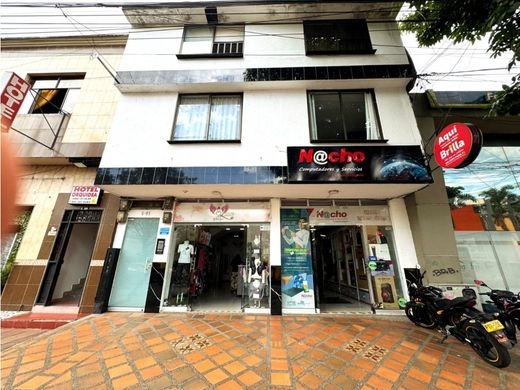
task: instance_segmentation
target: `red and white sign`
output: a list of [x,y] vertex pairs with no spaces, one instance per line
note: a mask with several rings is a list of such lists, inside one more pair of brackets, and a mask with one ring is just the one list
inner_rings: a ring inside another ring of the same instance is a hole
[[473,125],[468,123],[452,123],[444,128],[439,134],[436,139],[434,147],[434,153],[435,159],[440,166],[444,168],[461,168],[465,167],[475,160],[479,153],[482,146],[482,135],[479,129]]
[[21,106],[26,95],[30,89],[30,84],[22,78],[14,73],[13,72],[8,82],[1,95],[1,132],[8,132]]
[[92,186],[74,186],[71,192],[69,199],[69,204],[78,205],[97,205],[100,199],[101,191],[100,187]]

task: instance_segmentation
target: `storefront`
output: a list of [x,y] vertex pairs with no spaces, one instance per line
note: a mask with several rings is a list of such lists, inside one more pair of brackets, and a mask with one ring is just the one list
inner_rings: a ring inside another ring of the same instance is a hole
[[403,274],[397,258],[388,207],[382,201],[380,205],[361,205],[355,206],[324,206],[300,208],[285,208],[281,209],[282,267],[282,305],[284,313],[343,312],[352,311],[370,311],[374,302],[379,309],[399,309],[399,299],[405,297],[402,286]]
[[226,203],[218,201],[214,203],[190,203],[176,202],[174,213],[172,240],[163,290],[162,311],[237,311],[269,313],[270,297],[270,204],[266,202],[234,202]]

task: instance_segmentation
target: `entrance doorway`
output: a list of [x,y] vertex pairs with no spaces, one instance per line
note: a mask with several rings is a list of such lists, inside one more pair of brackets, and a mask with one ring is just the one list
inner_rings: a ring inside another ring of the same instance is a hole
[[316,296],[317,304],[321,312],[371,311],[370,305],[369,282],[364,257],[362,228],[358,226],[311,226],[312,238],[313,267],[315,271],[315,282],[318,292]]
[[237,226],[202,226],[199,233],[209,238],[209,243],[198,243],[197,248],[198,255],[195,262],[190,295],[192,311],[241,311],[242,283],[238,284],[242,274],[238,272],[243,270],[246,251],[245,242],[246,232],[245,227]]
[[48,306],[71,306],[78,307],[83,291],[94,247],[101,218],[102,210],[66,210],[59,229],[56,233],[56,238],[40,289],[36,304]]
[[173,245],[167,267],[168,271],[165,277],[165,288],[162,301],[161,311],[197,311],[210,312],[214,311],[239,312],[243,310],[260,312],[268,310],[270,301],[269,278],[269,224],[203,225],[190,225],[178,224],[174,229],[172,240]]

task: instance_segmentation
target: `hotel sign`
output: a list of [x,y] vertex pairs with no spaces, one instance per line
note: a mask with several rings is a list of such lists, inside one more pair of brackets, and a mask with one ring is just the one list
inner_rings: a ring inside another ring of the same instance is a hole
[[30,84],[13,72],[1,95],[1,132],[8,132],[30,88]]
[[71,192],[69,199],[69,204],[74,205],[98,205],[102,194],[101,188],[94,186],[74,186]]

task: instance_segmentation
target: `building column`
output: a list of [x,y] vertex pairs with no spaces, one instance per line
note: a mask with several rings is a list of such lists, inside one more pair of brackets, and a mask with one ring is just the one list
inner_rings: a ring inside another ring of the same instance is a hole
[[274,198],[270,200],[271,210],[270,242],[270,266],[281,266],[281,244],[280,240],[281,234],[280,220],[280,216],[281,200],[278,198]]

